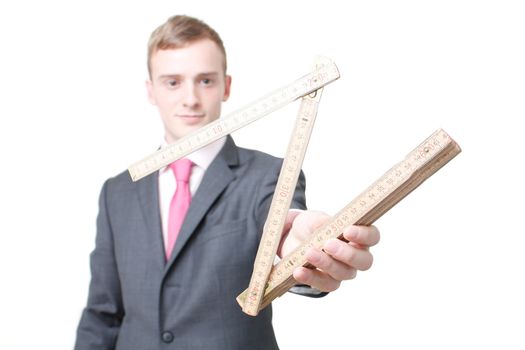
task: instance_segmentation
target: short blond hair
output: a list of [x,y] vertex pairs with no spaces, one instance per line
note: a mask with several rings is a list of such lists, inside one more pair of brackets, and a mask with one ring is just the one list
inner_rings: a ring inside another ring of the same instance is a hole
[[184,15],[176,15],[171,17],[163,24],[153,31],[148,42],[148,51],[147,62],[149,74],[151,78],[151,58],[154,53],[160,50],[173,49],[179,48],[202,39],[209,39],[216,43],[223,54],[224,58],[223,65],[225,75],[226,73],[227,64],[226,61],[226,52],[222,40],[217,32],[204,22],[196,18]]

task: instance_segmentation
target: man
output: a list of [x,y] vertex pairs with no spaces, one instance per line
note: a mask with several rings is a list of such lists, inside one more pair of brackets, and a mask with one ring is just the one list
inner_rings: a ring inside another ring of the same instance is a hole
[[[256,318],[244,314],[234,298],[248,286],[259,241],[278,177],[282,161],[261,152],[236,147],[231,137],[225,137],[189,155],[186,161],[187,185],[167,167],[134,183],[126,172],[105,182],[100,196],[96,246],[91,256],[92,277],[88,301],[78,328],[76,349],[123,349],[127,350],[180,349],[278,349],[271,323],[272,311],[270,306],[261,311]],[[220,117],[222,102],[228,100],[232,79],[226,73],[226,54],[221,40],[215,31],[199,20],[185,16],[174,16],[154,31],[150,39],[148,53],[149,78],[146,85],[150,102],[157,106],[165,128],[164,143],[168,145]],[[379,232],[375,227],[347,227],[343,233],[350,243],[334,240],[327,242],[323,251],[311,250],[307,258],[317,269],[299,268],[293,272],[297,282],[327,292],[337,289],[341,281],[353,278],[358,270],[368,270],[373,260],[367,248],[379,241]],[[317,212],[292,210],[288,215],[278,254],[284,256],[304,240],[327,216]],[[191,203],[184,214],[173,216],[171,201],[184,186],[191,193]],[[291,208],[305,209],[304,178],[301,173]],[[182,227],[175,229],[176,239],[172,235],[174,222],[183,216]]]

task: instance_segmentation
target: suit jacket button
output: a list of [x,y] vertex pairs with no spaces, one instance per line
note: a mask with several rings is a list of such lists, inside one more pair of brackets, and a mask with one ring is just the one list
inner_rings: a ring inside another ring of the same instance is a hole
[[172,333],[168,331],[163,331],[161,335],[162,341],[166,343],[171,343],[174,339],[174,337]]

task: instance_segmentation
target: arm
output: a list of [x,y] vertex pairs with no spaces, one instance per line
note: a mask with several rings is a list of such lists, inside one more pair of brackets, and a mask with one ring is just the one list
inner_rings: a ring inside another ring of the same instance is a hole
[[102,189],[99,201],[99,213],[97,219],[97,227],[96,246],[90,257],[91,277],[87,306],[83,311],[77,332],[75,350],[94,349],[114,349],[124,312],[121,295],[121,288],[114,253],[114,247],[113,236],[109,220],[106,202],[107,192],[107,182]]

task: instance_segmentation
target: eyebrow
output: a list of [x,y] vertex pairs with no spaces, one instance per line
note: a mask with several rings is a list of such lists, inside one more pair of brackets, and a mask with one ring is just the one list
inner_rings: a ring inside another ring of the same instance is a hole
[[199,73],[197,76],[197,77],[208,76],[217,76],[220,74],[217,72],[207,72],[203,73]]
[[[176,74],[163,74],[158,76],[157,79],[178,78],[182,76],[182,74],[178,74],[174,73]],[[220,74],[217,72],[205,72],[201,73],[199,73],[195,76],[197,77],[210,76],[217,76]]]

